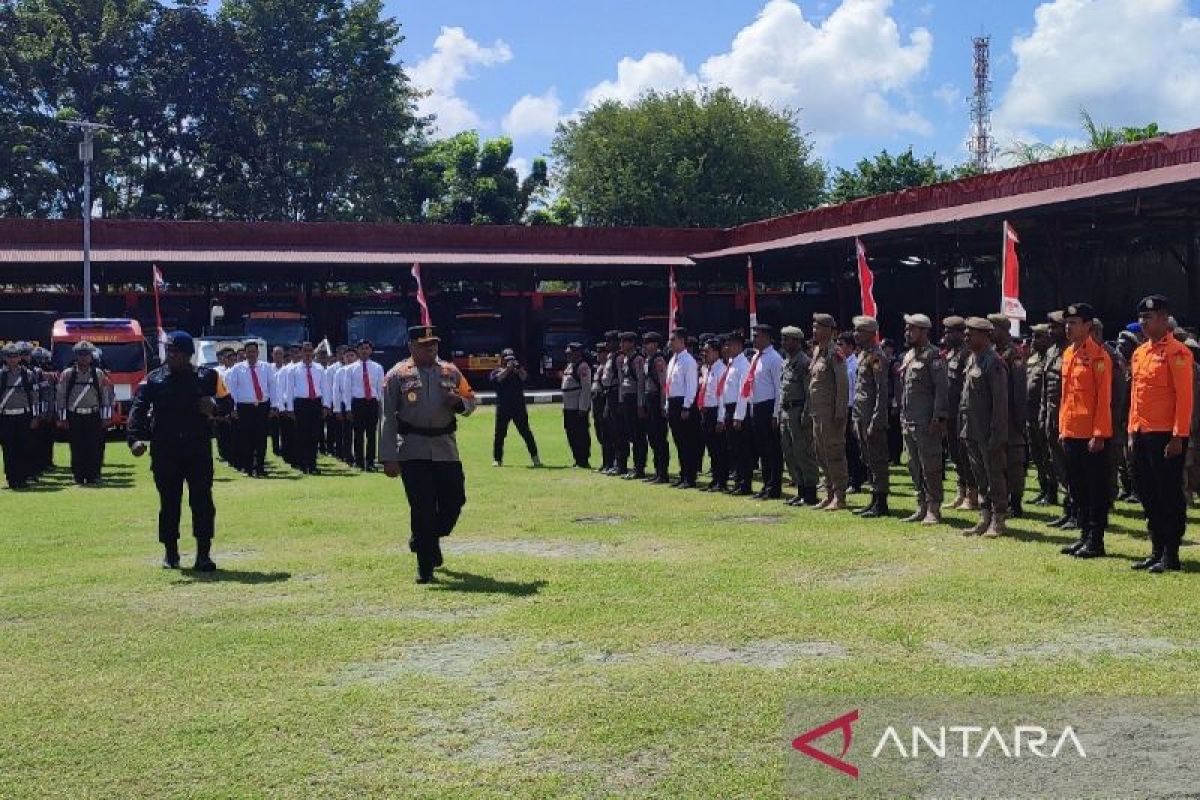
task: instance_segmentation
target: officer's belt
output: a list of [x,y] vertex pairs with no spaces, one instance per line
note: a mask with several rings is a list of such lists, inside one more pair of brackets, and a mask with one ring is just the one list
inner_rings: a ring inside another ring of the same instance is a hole
[[29,409],[4,409],[6,410],[0,411],[0,415],[6,416],[10,416],[23,415],[31,413]]
[[418,427],[397,418],[397,432],[401,435],[439,436],[451,434],[455,432],[457,428],[457,421],[453,419],[449,425],[441,428]]
[[95,407],[83,409],[84,408],[73,409],[69,411],[70,414],[83,415],[91,415],[95,414],[99,412],[99,408]]

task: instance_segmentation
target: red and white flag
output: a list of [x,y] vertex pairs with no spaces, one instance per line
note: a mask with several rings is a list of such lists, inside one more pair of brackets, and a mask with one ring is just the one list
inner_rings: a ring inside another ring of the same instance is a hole
[[414,264],[410,272],[416,283],[417,291],[417,301],[419,305],[421,314],[421,325],[428,327],[432,325],[430,315],[421,277],[421,270],[419,262]]
[[1008,317],[1014,331],[1019,331],[1019,322],[1026,320],[1027,314],[1019,298],[1020,291],[1019,262],[1016,247],[1020,242],[1016,232],[1008,222],[1004,220],[1003,227],[1002,274],[1001,287],[1001,313]]
[[160,303],[160,292],[165,286],[162,274],[157,265],[152,265],[152,281],[154,296],[156,319],[159,362],[166,362],[166,343],[167,339],[163,325]]
[[669,269],[669,304],[668,333],[674,331],[678,326],[678,317],[681,306],[680,298],[676,281],[676,276],[675,269],[672,265]]
[[874,284],[874,276],[868,263],[865,248],[861,240],[856,237],[855,244],[859,279],[862,315],[877,319],[877,307],[873,292]]
[[750,324],[751,330],[758,325],[756,298],[756,287],[753,268],[752,258],[748,255],[747,264],[747,272],[749,312]]

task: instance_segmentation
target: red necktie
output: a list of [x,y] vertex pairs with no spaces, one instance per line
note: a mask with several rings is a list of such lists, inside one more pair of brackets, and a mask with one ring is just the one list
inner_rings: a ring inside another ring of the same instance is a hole
[[726,367],[718,381],[716,392],[718,405],[719,404],[723,403],[726,383],[729,372],[729,367],[727,364]]
[[373,398],[369,377],[368,365],[369,361],[363,361],[362,364],[363,389],[365,399],[370,400]]
[[747,377],[743,384],[741,393],[743,398],[750,398],[752,395],[753,384],[761,353],[756,353],[751,362]]
[[705,370],[697,393],[696,404],[699,409],[703,410],[705,406],[705,400],[706,388],[709,377],[709,370]]
[[263,399],[261,388],[257,374],[257,370],[255,366],[251,366],[250,370],[255,396],[257,402],[261,403]]
[[306,373],[308,392],[308,399],[316,399],[316,391],[312,376],[311,364],[306,365]]

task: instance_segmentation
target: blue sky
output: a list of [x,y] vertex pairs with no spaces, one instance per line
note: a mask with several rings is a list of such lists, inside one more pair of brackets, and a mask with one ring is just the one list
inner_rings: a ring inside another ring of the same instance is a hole
[[1195,0],[1011,0],[990,3],[937,0],[622,0],[583,2],[445,0],[441,3],[388,1],[386,10],[401,22],[407,39],[399,54],[416,82],[434,91],[424,108],[439,115],[442,134],[473,126],[487,136],[510,134],[522,163],[547,151],[554,123],[602,97],[632,98],[645,89],[724,85],[778,107],[800,107],[802,126],[814,133],[821,156],[834,166],[846,166],[885,147],[895,152],[911,144],[919,154],[933,153],[946,164],[965,159],[964,139],[968,129],[966,98],[971,88],[971,36],[991,34],[994,125],[1001,148],[1016,138],[1050,141],[1079,138],[1079,109],[1086,106],[1098,121],[1118,125],[1157,121],[1171,131],[1200,125],[1200,27]]

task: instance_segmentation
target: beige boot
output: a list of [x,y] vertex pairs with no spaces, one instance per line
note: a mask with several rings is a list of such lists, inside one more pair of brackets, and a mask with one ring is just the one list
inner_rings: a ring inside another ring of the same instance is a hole
[[829,511],[839,511],[846,510],[848,506],[845,499],[845,495],[844,491],[835,491],[833,501],[822,510]]
[[1007,513],[993,513],[991,522],[987,530],[981,535],[987,538],[997,538],[1007,533],[1005,524]]
[[942,518],[940,510],[938,506],[930,503],[927,513],[921,521],[922,526],[930,526],[937,525],[942,523]]
[[900,520],[903,522],[921,522],[925,517],[928,511],[932,506],[925,503],[919,503],[917,509],[910,515]]
[[965,500],[962,506],[960,506],[960,510],[973,511],[980,510],[978,490],[973,488],[967,490]]
[[965,487],[959,486],[955,497],[951,500],[944,503],[942,507],[955,510],[959,510],[966,499],[966,494]]
[[827,490],[826,493],[825,498],[814,507],[817,510],[825,510],[833,501],[834,495],[832,490]]
[[970,536],[981,535],[991,528],[993,514],[991,510],[983,508],[979,522],[972,528],[963,531],[963,536]]

